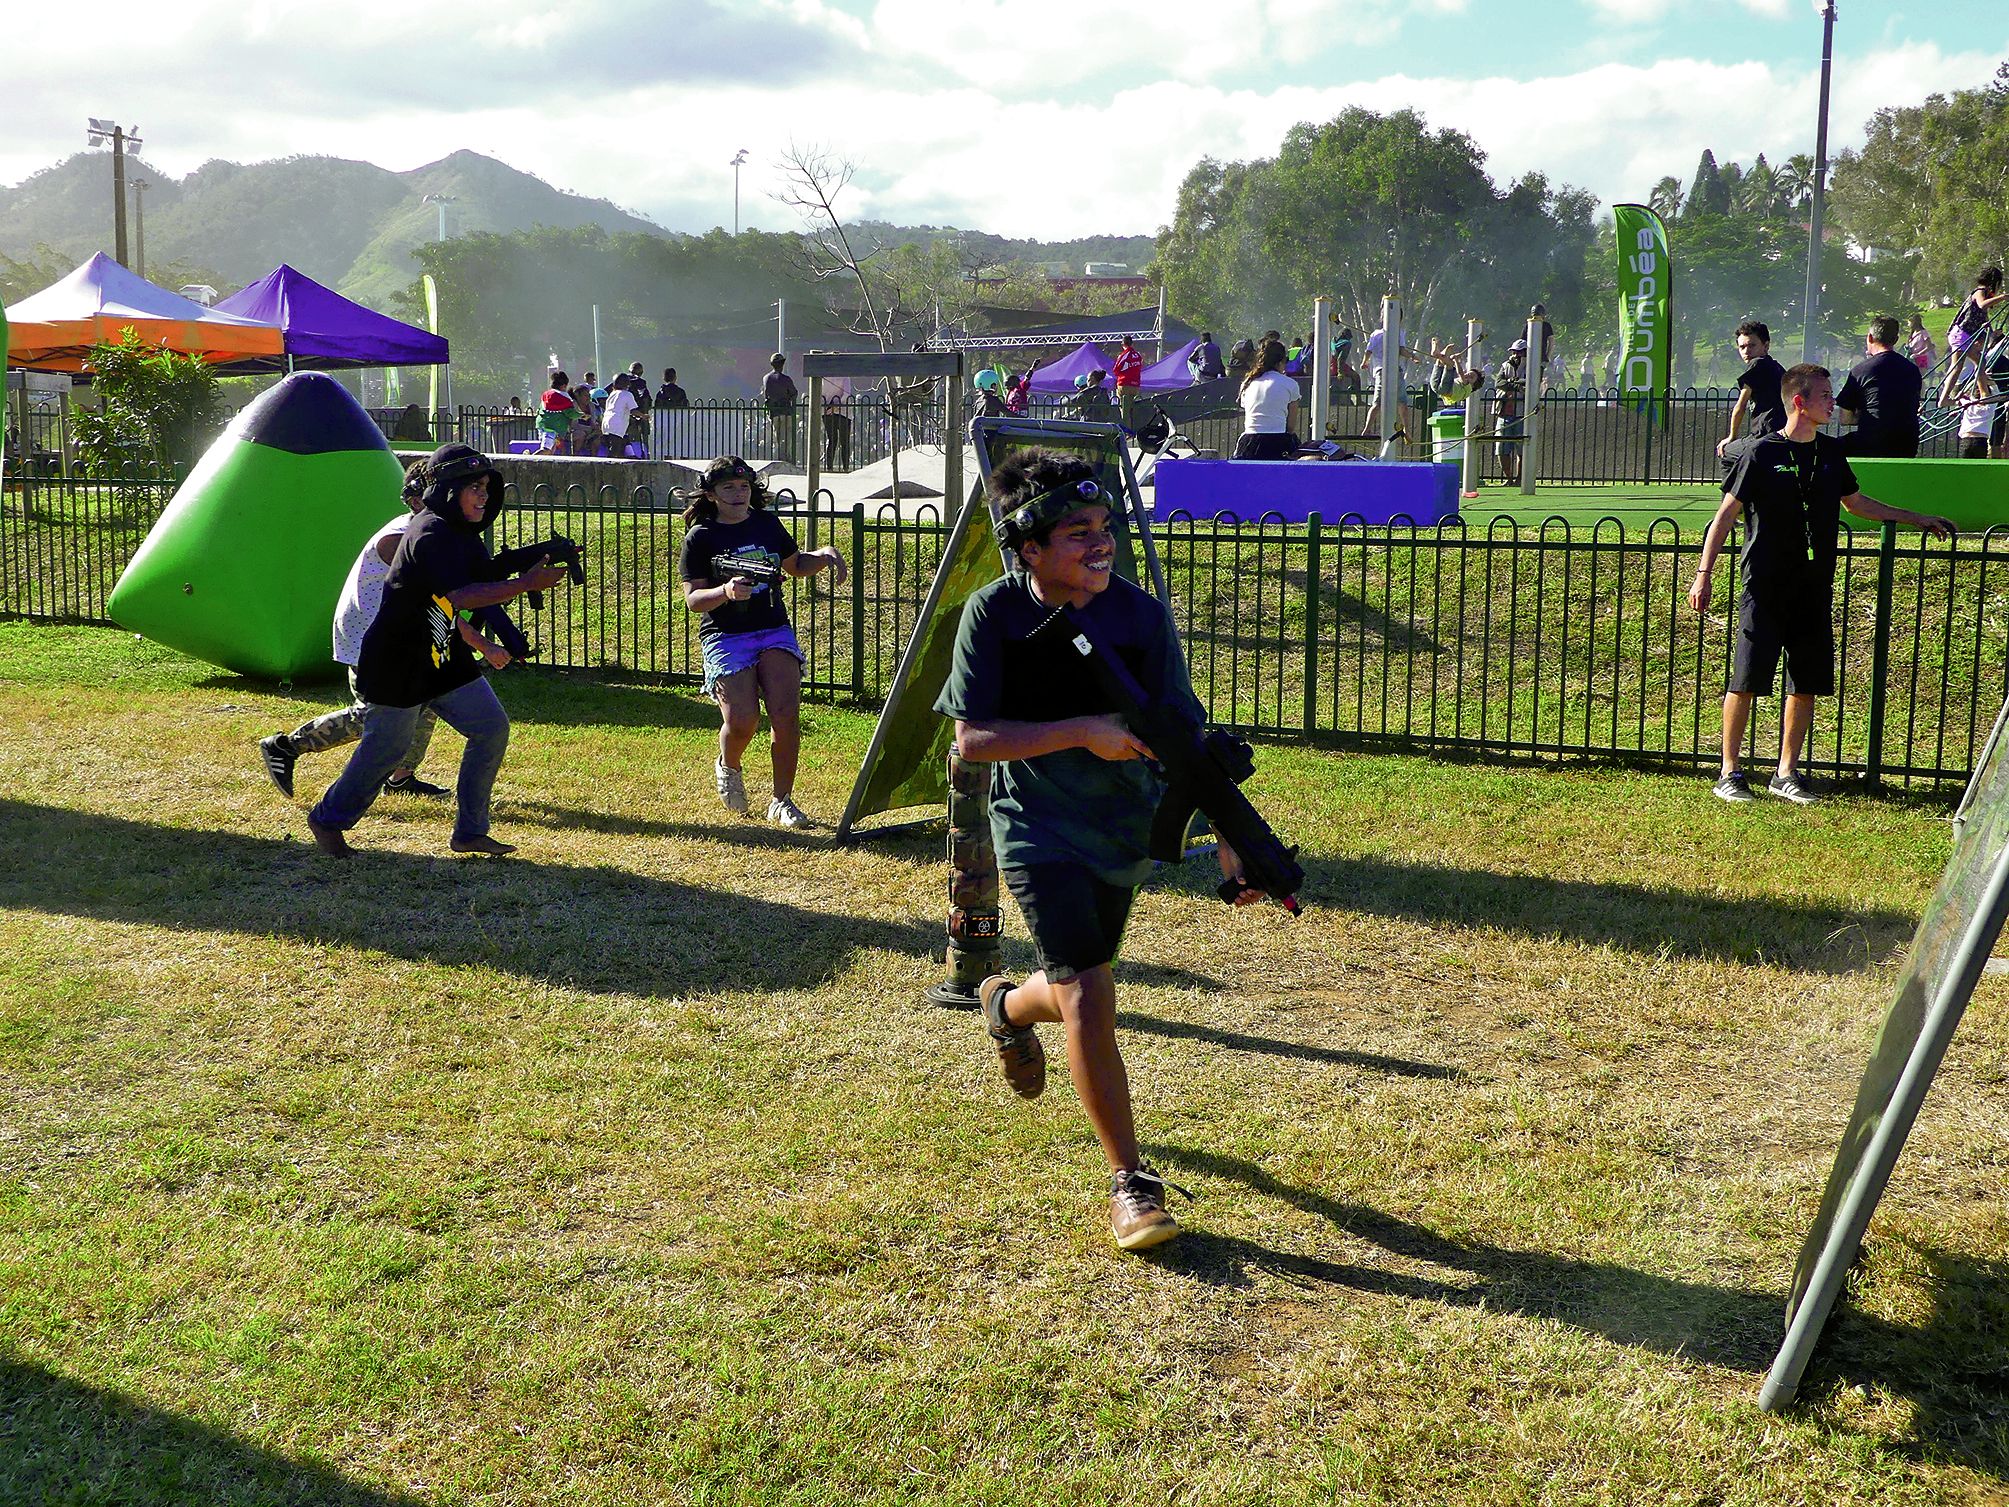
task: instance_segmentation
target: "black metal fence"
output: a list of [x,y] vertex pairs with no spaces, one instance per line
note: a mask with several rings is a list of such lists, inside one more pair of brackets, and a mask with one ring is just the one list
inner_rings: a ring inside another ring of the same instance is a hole
[[[1700,540],[1665,519],[1630,531],[1614,519],[1574,530],[1557,519],[1529,529],[1500,518],[1482,529],[1362,527],[1355,521],[1245,524],[1172,515],[1156,531],[1196,688],[1216,721],[1251,731],[1361,748],[1529,756],[1598,755],[1701,768],[1717,760],[1721,692],[1734,638],[1734,568],[1720,572],[1717,603],[1703,616],[1685,605]],[[1845,533],[1836,578],[1838,694],[1820,702],[1808,756],[1813,769],[1911,782],[1962,781],[2009,686],[2009,532],[1995,531],[1948,547],[1909,533]],[[511,498],[498,545],[565,533],[588,550],[589,584],[550,592],[544,612],[520,615],[547,664],[694,682],[702,675],[695,620],[684,608],[675,566],[684,528],[673,507],[650,494],[540,488]],[[852,566],[849,582],[833,591],[826,575],[786,584],[789,608],[808,658],[806,686],[813,695],[871,702],[884,695],[940,558],[947,532],[936,508],[831,508],[826,494],[805,503],[784,494],[781,516],[804,547],[836,542]],[[101,623],[111,585],[165,504],[169,487],[152,481],[75,482],[22,478],[0,495],[0,616]],[[1777,742],[1777,702],[1754,717],[1753,746],[1767,755]]]

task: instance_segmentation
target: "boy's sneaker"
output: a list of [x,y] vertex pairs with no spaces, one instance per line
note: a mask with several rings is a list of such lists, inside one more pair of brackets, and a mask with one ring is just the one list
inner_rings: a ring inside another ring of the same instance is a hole
[[1814,804],[1818,798],[1807,780],[1796,773],[1778,773],[1769,780],[1766,788],[1769,793],[1799,805]]
[[1749,785],[1747,777],[1740,771],[1734,771],[1719,778],[1712,790],[1717,799],[1733,803],[1751,802],[1756,798]]
[[395,776],[386,779],[383,786],[384,792],[436,797],[444,797],[450,794],[447,788],[425,780],[412,773],[401,779]]
[[767,821],[790,830],[805,830],[813,827],[816,823],[797,807],[790,797],[776,796],[771,800],[766,812]]
[[997,1048],[1005,1080],[1023,1099],[1035,1099],[1043,1092],[1046,1081],[1046,1058],[1034,1028],[1012,1026],[1003,1011],[1004,999],[1014,983],[1005,975],[991,975],[978,986],[978,999],[986,1028]]
[[260,740],[259,747],[262,763],[269,777],[282,795],[290,799],[294,793],[294,769],[299,755],[288,734],[281,732]]
[[721,758],[715,765],[715,781],[717,792],[727,810],[735,814],[743,815],[747,812],[748,802],[741,770],[727,767]]
[[1135,1170],[1119,1171],[1113,1177],[1111,1213],[1112,1231],[1120,1248],[1127,1251],[1145,1250],[1174,1238],[1179,1232],[1178,1222],[1164,1207],[1166,1187],[1174,1187],[1147,1166]]

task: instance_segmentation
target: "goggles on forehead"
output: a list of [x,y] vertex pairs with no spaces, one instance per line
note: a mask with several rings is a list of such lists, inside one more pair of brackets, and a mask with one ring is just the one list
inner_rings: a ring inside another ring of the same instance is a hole
[[994,531],[1000,546],[1014,550],[1027,540],[1048,529],[1068,515],[1085,507],[1099,504],[1107,508],[1112,517],[1121,512],[1118,501],[1099,481],[1090,478],[1053,487],[1013,507],[997,524]]

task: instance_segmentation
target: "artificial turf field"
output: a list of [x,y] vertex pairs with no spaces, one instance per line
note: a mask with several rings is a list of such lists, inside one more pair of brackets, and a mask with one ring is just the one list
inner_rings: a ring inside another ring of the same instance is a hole
[[[938,830],[845,848],[726,817],[709,788],[716,712],[685,691],[544,672],[500,677],[516,725],[496,811],[518,859],[453,861],[441,805],[387,796],[342,865],[314,853],[301,818],[337,757],[302,760],[299,800],[282,801],[257,765],[254,739],[327,705],[333,691],[279,694],[106,630],[0,624],[0,1503],[597,1504],[660,1503],[1984,1503],[2009,1492],[2009,980],[1985,978],[1889,1189],[1800,1409],[1769,1417],[1753,1401],[1779,1337],[1785,1287],[1913,924],[1947,853],[1946,802],[1840,794],[1816,808],[1719,806],[1702,778],[1583,766],[1485,766],[1262,746],[1250,794],[1306,852],[1308,915],[1224,910],[1203,873],[1165,873],[1142,892],[1119,974],[1121,1033],[1149,1155],[1195,1194],[1182,1237],[1144,1259],[1113,1250],[1101,1163],[1063,1076],[1033,1105],[1009,1094],[973,1017],[924,1005],[947,887]],[[837,810],[872,726],[865,712],[811,705],[801,801],[816,816]],[[1017,914],[1007,914],[1007,963],[1028,965]],[[441,731],[427,772],[444,773],[458,741]]]

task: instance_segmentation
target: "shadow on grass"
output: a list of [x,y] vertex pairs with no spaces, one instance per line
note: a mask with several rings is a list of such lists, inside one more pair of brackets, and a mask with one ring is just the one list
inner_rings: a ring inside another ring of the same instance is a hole
[[[911,956],[919,992],[945,945],[940,922],[870,920],[831,905],[796,904],[619,869],[538,863],[533,854],[499,861],[454,859],[366,849],[347,862],[321,857],[309,842],[275,841],[228,832],[180,829],[0,798],[0,907],[195,930],[272,936],[379,951],[411,961],[497,970],[569,988],[650,996],[814,988],[866,949]],[[1138,976],[1155,986],[1213,988],[1218,982],[1177,968],[1143,967]],[[792,846],[815,842],[775,832]]]
[[[1169,1168],[1240,1184],[1305,1212],[1404,1261],[1426,1263],[1447,1273],[1437,1276],[1277,1252],[1247,1240],[1193,1230],[1153,1254],[1161,1265],[1213,1285],[1239,1289],[1263,1272],[1302,1286],[1331,1285],[1366,1293],[1544,1318],[1627,1345],[1750,1373],[1754,1408],[1758,1380],[1770,1366],[1784,1332],[1785,1294],[1734,1289],[1658,1276],[1612,1263],[1458,1241],[1369,1207],[1284,1183],[1247,1160],[1160,1143],[1146,1152]],[[1819,1408],[1849,1383],[1890,1388],[1914,1400],[1916,1438],[1899,1446],[1917,1457],[1953,1461],[2009,1479],[2009,1263],[1929,1249],[1921,1250],[1936,1305],[1927,1323],[1914,1327],[1840,1308],[1802,1388],[1802,1407]]]
[[117,1502],[122,1504],[241,1503],[297,1504],[301,1507],[416,1507],[417,1498],[387,1493],[355,1483],[323,1465],[297,1461],[244,1442],[223,1431],[17,1361],[0,1359],[0,1501],[15,1503]]
[[[1197,1041],[1231,1050],[1360,1069],[1400,1077],[1439,1080],[1462,1080],[1465,1072],[1453,1066],[1335,1048],[1328,1048],[1234,1032],[1124,1011],[1118,1013],[1118,1027],[1173,1039]],[[1121,965],[1123,977],[1128,979],[1141,973],[1127,962]]]
[[[819,819],[819,828],[808,832],[792,832],[761,822],[757,805],[748,819],[737,819],[720,811],[714,819],[671,821],[599,811],[541,801],[505,799],[497,802],[513,818],[553,830],[581,829],[617,836],[705,840],[778,850],[831,850],[835,819]],[[946,868],[943,858],[943,826],[940,818],[931,818],[927,825],[869,834],[873,852],[887,854],[911,863]]]
[[1303,893],[1307,901],[1436,926],[1489,927],[1648,954],[1752,963],[1769,961],[1812,972],[1849,973],[1889,959],[1910,939],[1918,923],[1915,913],[1879,906],[1843,906],[1565,878],[1360,858],[1309,861]]

